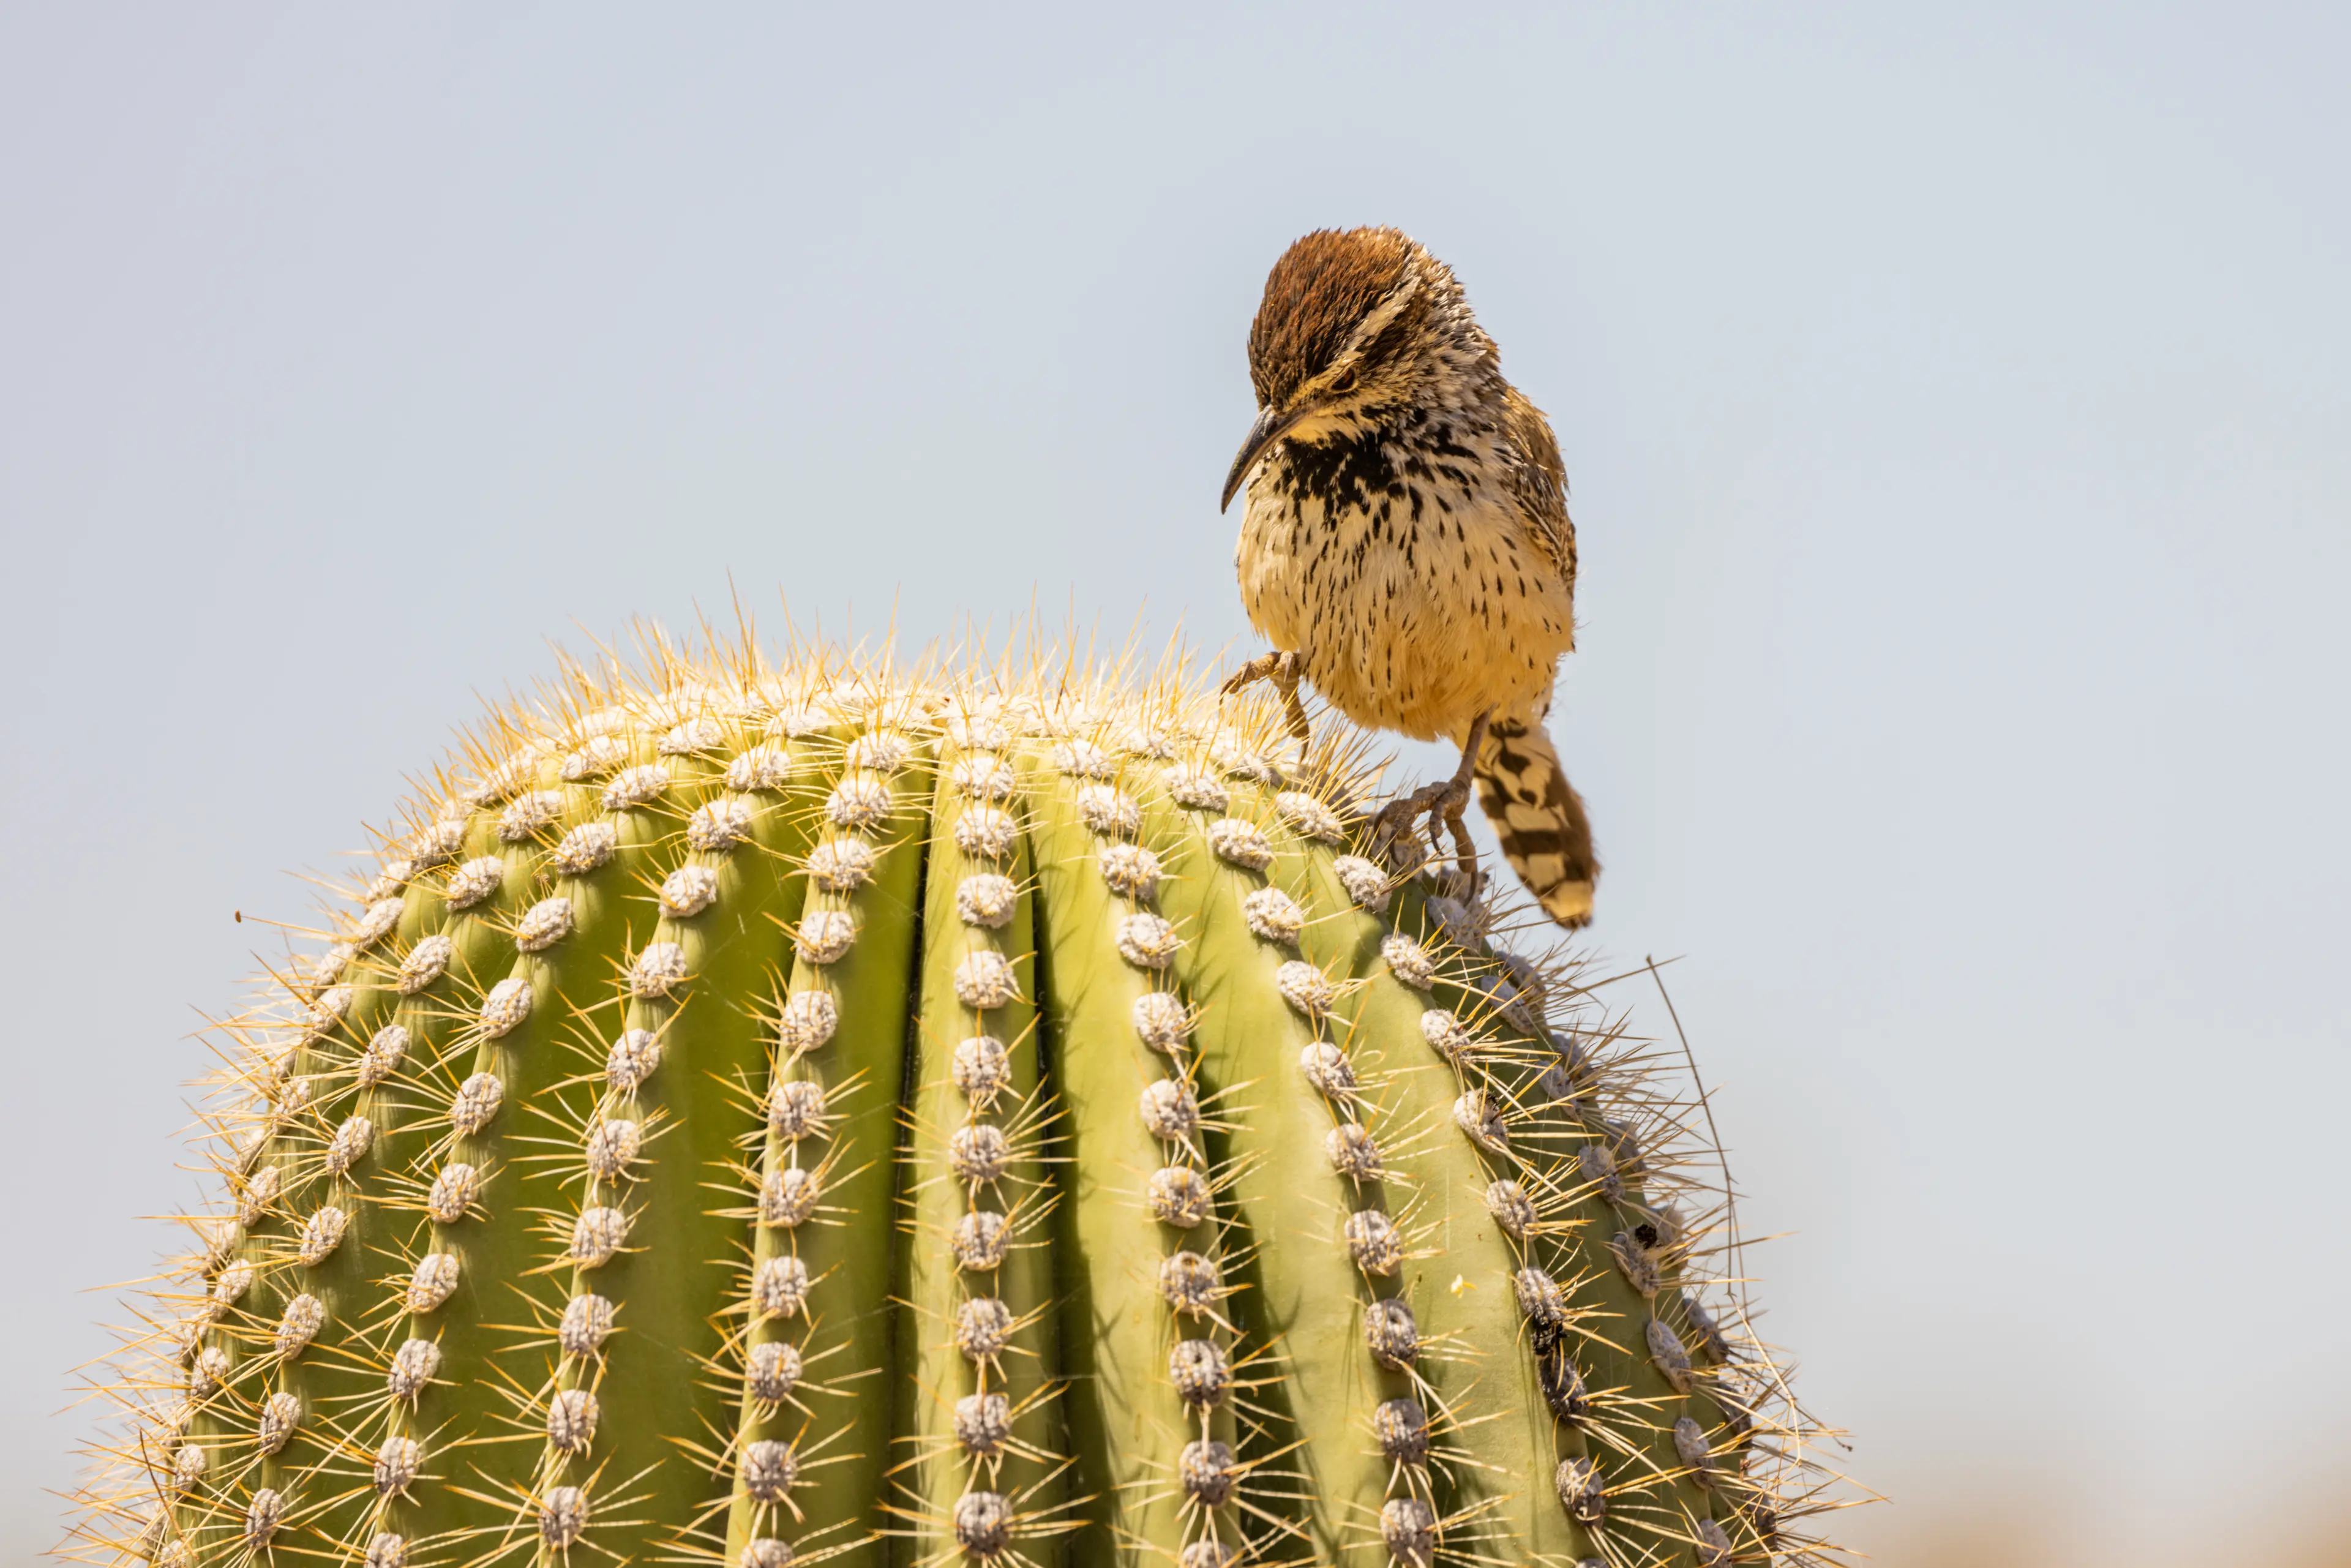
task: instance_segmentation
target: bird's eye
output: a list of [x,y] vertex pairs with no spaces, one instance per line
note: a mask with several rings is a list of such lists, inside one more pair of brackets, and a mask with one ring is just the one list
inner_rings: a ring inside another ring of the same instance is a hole
[[1353,391],[1357,384],[1357,372],[1353,369],[1349,369],[1333,379],[1329,385],[1330,392],[1342,393]]

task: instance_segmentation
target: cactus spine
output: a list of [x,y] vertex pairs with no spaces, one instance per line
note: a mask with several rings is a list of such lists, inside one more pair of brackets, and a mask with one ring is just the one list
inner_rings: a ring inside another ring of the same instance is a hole
[[1811,1560],[1823,1550],[1793,1527],[1818,1502],[1805,1424],[1726,1288],[1700,1278],[1721,1223],[1684,1111],[1574,977],[1494,948],[1498,915],[1435,873],[1375,865],[1360,841],[1364,741],[1328,718],[1302,754],[1258,706],[1219,705],[1176,672],[1134,686],[1068,665],[896,679],[828,653],[692,658],[657,643],[650,674],[573,670],[569,686],[493,713],[438,779],[367,889],[239,1025],[214,1116],[226,1200],[163,1281],[114,1390],[127,1415],[84,1499],[76,1547],[175,1567],[294,1558],[387,1568],[627,1560],[741,1564],[1438,1563],[1693,1564]]

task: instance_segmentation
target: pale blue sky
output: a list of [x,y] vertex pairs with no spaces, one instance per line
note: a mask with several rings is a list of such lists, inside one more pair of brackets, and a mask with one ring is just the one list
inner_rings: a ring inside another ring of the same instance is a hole
[[2351,1372],[2334,1349],[2351,1275],[2345,1238],[2351,652],[2349,21],[2325,5],[1114,7],[4,5],[0,5],[0,541],[6,563],[0,936],[20,981],[5,1050],[17,1130],[0,1143],[12,1283],[0,1286],[0,1556],[47,1545],[78,1419],[48,1417],[106,1301],[78,1289],[141,1271],[159,1236],[134,1220],[191,1196],[172,1163],[193,1010],[227,1007],[254,936],[230,911],[300,913],[296,867],[331,867],[486,692],[548,672],[546,643],[727,601],[930,633],[1026,609],[1242,638],[1217,485],[1250,413],[1240,345],[1265,268],[1290,237],[1318,225],[1397,223],[1457,266],[1515,377],[1557,423],[1583,540],[1583,634],[1556,725],[1609,861],[1595,941],[1614,956],[1667,955],[1761,1231],[1771,1330],[1802,1357],[1810,1402],[1856,1432],[1853,1468],[1898,1500],[1852,1528],[1888,1563],[1917,1562],[1955,1510],[2027,1520],[1983,1561],[2184,1564],[2190,1545],[2317,1520],[2351,1459]]

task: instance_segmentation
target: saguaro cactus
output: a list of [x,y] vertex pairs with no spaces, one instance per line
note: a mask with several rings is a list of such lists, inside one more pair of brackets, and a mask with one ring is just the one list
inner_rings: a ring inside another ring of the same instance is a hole
[[524,1561],[785,1564],[1719,1563],[1811,1558],[1806,1432],[1730,1287],[1701,1280],[1723,1232],[1711,1158],[1646,1054],[1564,965],[1528,962],[1493,945],[1502,916],[1445,870],[1375,864],[1362,832],[1365,741],[1328,717],[1302,752],[1261,706],[1219,702],[1176,670],[1134,684],[1063,663],[895,677],[832,654],[689,656],[657,642],[643,671],[573,669],[568,685],[491,713],[434,779],[363,890],[231,1030],[207,1140],[225,1196],[156,1290],[114,1391],[128,1410],[76,1531],[83,1553],[180,1566],[265,1561],[456,1568]]

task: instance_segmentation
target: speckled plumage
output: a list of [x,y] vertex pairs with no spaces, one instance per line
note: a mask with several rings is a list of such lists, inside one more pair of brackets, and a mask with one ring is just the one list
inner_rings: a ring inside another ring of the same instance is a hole
[[1588,922],[1597,867],[1581,801],[1567,784],[1541,721],[1550,710],[1557,660],[1573,647],[1574,535],[1557,444],[1543,414],[1501,376],[1495,342],[1479,328],[1451,270],[1397,230],[1374,228],[1307,235],[1275,264],[1249,339],[1250,366],[1261,416],[1234,477],[1253,461],[1236,559],[1249,618],[1326,700],[1353,721],[1416,737],[1466,740],[1481,713],[1492,716],[1476,765],[1479,795],[1509,861],[1556,920],[1572,926]]

